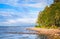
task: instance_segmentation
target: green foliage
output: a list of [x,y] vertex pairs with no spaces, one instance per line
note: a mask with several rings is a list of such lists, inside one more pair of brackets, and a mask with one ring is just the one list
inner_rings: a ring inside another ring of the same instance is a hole
[[38,28],[39,27],[43,26],[44,27],[50,27],[48,28],[52,27],[53,29],[52,25],[53,26],[55,27],[53,28],[60,27],[60,2],[52,4],[51,3],[50,7],[46,6],[46,7],[41,13],[40,11],[38,16],[37,23]]

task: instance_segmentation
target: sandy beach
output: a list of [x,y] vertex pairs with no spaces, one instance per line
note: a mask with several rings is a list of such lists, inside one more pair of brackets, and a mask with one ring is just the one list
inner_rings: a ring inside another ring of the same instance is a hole
[[47,34],[51,35],[49,34],[54,35],[60,35],[60,30],[58,29],[49,29],[41,28],[37,28],[33,27],[35,28],[27,28],[27,30],[39,32],[36,34],[42,34],[49,35]]

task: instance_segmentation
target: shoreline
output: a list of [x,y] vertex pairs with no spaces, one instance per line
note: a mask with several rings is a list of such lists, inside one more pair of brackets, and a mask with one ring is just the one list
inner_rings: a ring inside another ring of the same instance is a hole
[[36,34],[40,34],[49,35],[59,35],[60,37],[60,30],[58,29],[49,29],[41,28],[37,28],[33,27],[35,28],[28,28],[25,30],[36,31],[38,33]]

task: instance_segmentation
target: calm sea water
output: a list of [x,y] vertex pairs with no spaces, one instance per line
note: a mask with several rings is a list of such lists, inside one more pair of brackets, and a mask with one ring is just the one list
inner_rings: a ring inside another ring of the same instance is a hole
[[34,31],[29,31],[25,29],[30,27],[28,27],[16,26],[0,26],[0,39],[45,39],[43,38],[45,37],[34,34],[14,34],[8,33],[10,34],[4,32],[32,32]]

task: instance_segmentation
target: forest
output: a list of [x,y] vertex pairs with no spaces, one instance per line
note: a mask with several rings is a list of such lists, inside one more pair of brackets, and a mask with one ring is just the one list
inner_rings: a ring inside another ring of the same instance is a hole
[[46,6],[44,10],[40,12],[39,13],[36,24],[36,27],[43,28],[59,28],[60,26],[60,2],[56,1],[58,2],[55,2],[49,6]]

